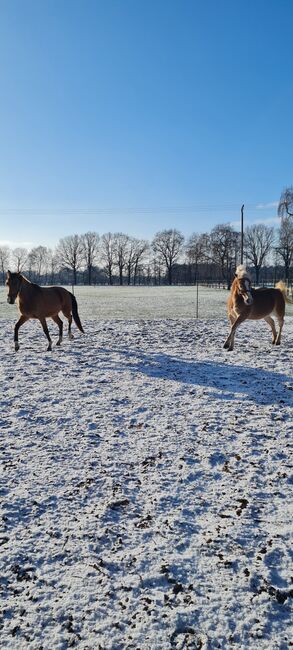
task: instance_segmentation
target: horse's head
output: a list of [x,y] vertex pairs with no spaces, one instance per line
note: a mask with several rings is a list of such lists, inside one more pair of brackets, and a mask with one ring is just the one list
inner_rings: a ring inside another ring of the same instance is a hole
[[249,275],[246,270],[246,269],[242,264],[236,268],[235,280],[237,288],[237,292],[241,295],[246,305],[251,305],[253,302],[253,298],[251,290],[251,280]]
[[8,269],[6,276],[6,284],[8,291],[7,302],[10,304],[14,304],[17,297],[19,293],[22,283],[23,276],[18,272],[16,273],[11,273]]

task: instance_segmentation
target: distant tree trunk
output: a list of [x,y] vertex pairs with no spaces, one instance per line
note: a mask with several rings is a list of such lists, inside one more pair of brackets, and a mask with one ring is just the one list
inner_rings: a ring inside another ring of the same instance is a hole
[[99,241],[99,235],[95,232],[88,232],[81,236],[82,245],[83,249],[84,260],[86,264],[87,272],[87,280],[89,285],[93,284],[92,283],[92,271],[94,263],[97,257]]
[[292,265],[293,261],[293,220],[291,216],[287,216],[282,218],[280,228],[278,234],[278,244],[276,248],[276,252],[279,259],[281,259],[284,265],[285,277],[287,286],[289,286],[290,273],[290,269]]
[[7,272],[9,264],[10,256],[10,250],[8,246],[2,246],[4,247],[0,247],[0,263],[1,267],[2,277],[3,284],[5,284],[5,272]]
[[108,278],[109,285],[112,286],[113,284],[113,277],[114,255],[114,237],[112,233],[108,232],[108,233],[102,235],[100,242],[100,253],[101,259],[104,264],[104,270]]
[[130,286],[131,280],[131,271],[132,269],[130,261],[128,261],[127,266],[127,285]]

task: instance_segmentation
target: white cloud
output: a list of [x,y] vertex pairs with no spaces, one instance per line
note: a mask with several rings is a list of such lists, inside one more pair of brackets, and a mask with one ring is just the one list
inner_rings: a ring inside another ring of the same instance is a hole
[[239,220],[235,221],[231,221],[230,224],[233,228],[238,229],[240,230],[241,226],[241,221]]
[[256,209],[260,210],[267,209],[277,208],[279,203],[278,201],[272,201],[274,202],[266,203],[267,204],[261,203],[256,206]]
[[[261,218],[257,218],[253,219],[248,222],[244,219],[244,227],[250,226],[256,224],[272,225],[276,225],[279,226],[280,224],[280,219],[277,217],[265,217]],[[240,220],[236,220],[238,221],[234,221],[230,222],[231,226],[238,230],[240,230],[241,226],[241,224]]]
[[276,224],[280,225],[280,218],[276,217],[273,217],[269,218],[257,219],[252,223],[257,223],[255,224],[262,223],[268,225],[272,225]]
[[0,246],[7,246],[10,248],[16,248],[18,247],[30,249],[33,245],[33,243],[31,242],[23,242],[8,240],[0,240]]

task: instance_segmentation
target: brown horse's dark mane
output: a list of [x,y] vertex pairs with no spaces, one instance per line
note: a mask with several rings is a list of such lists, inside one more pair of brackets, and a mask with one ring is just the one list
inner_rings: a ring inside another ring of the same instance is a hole
[[30,285],[32,287],[38,290],[41,290],[42,288],[41,286],[36,283],[33,282],[27,278],[27,277],[20,273],[20,278]]
[[35,289],[39,291],[43,290],[41,289],[43,288],[39,285],[35,283],[31,282],[30,281],[30,285]]
[[53,286],[49,287],[42,287],[36,283],[32,282],[21,273],[12,273],[8,270],[6,278],[6,284],[8,288],[8,295],[7,299],[10,304],[17,303],[21,315],[15,326],[14,335],[15,350],[19,350],[18,337],[18,330],[29,318],[38,319],[48,340],[48,350],[52,350],[52,343],[45,318],[51,318],[58,325],[59,331],[59,338],[56,345],[61,345],[63,333],[63,323],[58,314],[62,312],[68,321],[68,334],[69,338],[73,338],[71,331],[72,319],[82,333],[84,331],[79,317],[76,299],[74,295],[65,288]]

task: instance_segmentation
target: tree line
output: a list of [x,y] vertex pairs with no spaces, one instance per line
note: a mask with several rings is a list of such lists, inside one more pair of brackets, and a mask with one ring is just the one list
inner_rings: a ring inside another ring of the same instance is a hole
[[[2,279],[4,283],[6,270],[11,266],[13,270],[22,272],[33,281],[44,284],[125,284],[192,284],[198,281],[209,284],[221,284],[230,287],[235,269],[240,260],[241,234],[229,224],[219,224],[207,233],[194,233],[186,239],[178,229],[158,231],[152,240],[138,239],[122,232],[99,234],[95,232],[70,235],[61,239],[54,250],[44,246],[38,246],[28,250],[22,247],[11,249],[6,246],[0,247],[0,266]],[[281,196],[278,209],[281,224],[278,229],[259,223],[246,227],[244,234],[244,261],[254,276],[255,283],[272,283],[277,279],[284,278],[288,285],[292,283],[293,249],[293,187],[284,190]]]

